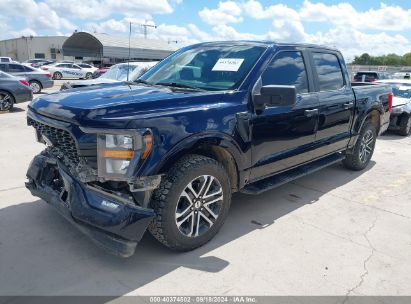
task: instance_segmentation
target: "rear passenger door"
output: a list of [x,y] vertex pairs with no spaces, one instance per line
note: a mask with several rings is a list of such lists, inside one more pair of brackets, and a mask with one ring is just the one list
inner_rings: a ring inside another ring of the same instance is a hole
[[316,136],[316,140],[321,147],[313,157],[317,157],[332,153],[345,148],[347,145],[351,135],[351,127],[355,105],[355,97],[348,79],[348,75],[345,73],[343,59],[339,53],[326,50],[321,50],[315,51],[311,51],[311,61],[313,68],[316,91],[318,92],[319,102],[319,115],[318,130]]
[[15,76],[24,77],[26,76],[26,72],[24,66],[20,64],[16,64],[10,63],[8,65],[8,73],[13,75]]

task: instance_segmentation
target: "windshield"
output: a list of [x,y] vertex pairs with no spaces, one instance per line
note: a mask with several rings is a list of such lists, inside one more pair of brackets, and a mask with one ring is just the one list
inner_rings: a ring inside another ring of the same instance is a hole
[[245,45],[217,45],[201,45],[194,47],[185,48],[173,54],[162,61],[141,77],[139,79],[151,84],[161,84],[179,87],[188,87],[209,90],[224,90],[237,88],[241,83],[264,51],[265,47],[243,44]]
[[127,72],[129,67],[130,74],[136,67],[137,66],[125,64],[120,64],[122,65],[116,65],[112,67],[104,74],[99,78],[117,80],[121,80],[119,81],[127,80]]
[[407,98],[411,98],[411,86],[405,86],[402,84],[397,84],[392,87],[392,91],[394,95],[394,96],[399,97]]

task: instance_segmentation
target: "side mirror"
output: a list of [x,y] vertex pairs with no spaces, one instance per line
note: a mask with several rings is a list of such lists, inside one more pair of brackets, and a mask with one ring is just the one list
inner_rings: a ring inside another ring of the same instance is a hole
[[296,102],[297,95],[295,86],[279,85],[265,85],[267,86],[262,86],[260,90],[260,94],[255,94],[253,97],[254,105],[256,110],[263,110],[267,106],[293,106]]

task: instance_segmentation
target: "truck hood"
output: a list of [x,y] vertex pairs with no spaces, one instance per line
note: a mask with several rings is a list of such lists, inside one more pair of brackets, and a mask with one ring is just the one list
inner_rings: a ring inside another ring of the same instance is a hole
[[131,127],[126,124],[132,120],[161,116],[167,113],[174,113],[184,111],[192,111],[198,108],[202,109],[211,103],[215,104],[224,97],[225,92],[175,90],[165,87],[118,83],[119,84],[102,85],[98,85],[70,90],[62,91],[42,96],[32,101],[29,105],[29,109],[40,114],[53,118],[74,123],[86,127],[97,127],[105,125],[110,121],[110,125],[120,128],[124,128]]

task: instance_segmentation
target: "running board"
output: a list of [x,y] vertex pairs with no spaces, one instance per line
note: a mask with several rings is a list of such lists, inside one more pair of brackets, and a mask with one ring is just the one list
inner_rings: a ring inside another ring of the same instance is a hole
[[261,193],[267,191],[299,178],[311,173],[315,172],[340,161],[346,157],[340,153],[334,154],[309,163],[293,169],[253,183],[248,185],[239,191],[242,193],[256,195]]

